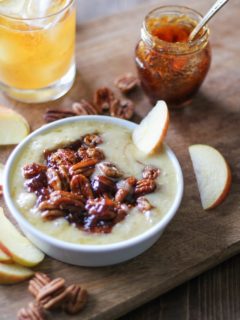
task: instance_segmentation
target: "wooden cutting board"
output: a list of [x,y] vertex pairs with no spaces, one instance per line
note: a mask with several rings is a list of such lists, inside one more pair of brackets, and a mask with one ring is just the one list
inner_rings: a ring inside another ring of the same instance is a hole
[[[116,266],[101,268],[82,268],[68,265],[48,258],[36,269],[48,273],[51,277],[64,276],[69,283],[80,282],[89,289],[90,299],[88,306],[81,314],[81,319],[96,320],[115,319],[151,299],[161,294],[235,254],[240,251],[240,137],[239,133],[240,123],[240,56],[238,0],[233,0],[215,18],[211,26],[211,40],[213,48],[213,63],[208,76],[199,93],[188,108],[171,114],[171,123],[167,141],[176,153],[183,168],[185,184],[185,192],[181,208],[161,238],[150,250],[131,261]],[[58,101],[40,105],[26,105],[12,100],[2,95],[0,97],[0,103],[18,111],[28,119],[33,130],[44,124],[42,117],[45,109],[52,107],[66,108],[82,97],[91,98],[95,89],[101,86],[111,86],[115,77],[126,71],[135,71],[134,60],[134,47],[138,38],[143,17],[152,7],[144,6],[129,12],[114,16],[79,27],[77,38],[77,57],[78,73],[75,85],[69,94]],[[199,196],[188,152],[188,146],[195,143],[209,144],[220,150],[226,157],[231,167],[233,175],[233,182],[230,194],[225,202],[218,208],[208,212],[203,211],[200,204]],[[31,299],[27,292],[27,283],[0,288],[0,308],[2,320],[13,320],[19,308],[26,305]],[[146,114],[150,107],[149,102],[139,90],[131,97],[136,103],[136,121]],[[202,12],[206,11],[212,1],[207,0],[199,1],[184,0],[176,3],[188,5]],[[0,161],[5,162],[12,149],[0,147]],[[160,5],[169,4],[169,1],[162,0]],[[56,319],[67,319],[64,314]],[[78,319],[77,316],[70,319]]]

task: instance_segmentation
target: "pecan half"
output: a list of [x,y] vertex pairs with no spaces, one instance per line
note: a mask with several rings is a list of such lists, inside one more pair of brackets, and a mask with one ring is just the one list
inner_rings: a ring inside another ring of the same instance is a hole
[[126,73],[126,74],[119,76],[114,82],[115,86],[119,89],[120,89],[121,92],[126,93],[130,92],[131,91],[136,88],[136,87],[139,83],[139,82],[138,78],[131,73]]
[[83,175],[81,174],[77,174],[79,175],[74,175],[70,183],[71,191],[78,194],[83,195],[83,197],[87,199],[89,198],[93,198],[93,192],[92,190],[90,181]]
[[71,166],[77,162],[77,158],[75,153],[73,150],[65,148],[66,149],[63,149],[59,148],[58,150],[49,154],[47,154],[47,164],[50,168],[51,167],[58,169],[60,165],[66,166],[67,168],[70,166]]
[[102,176],[96,176],[92,181],[92,188],[97,195],[103,195],[106,193],[110,194],[114,194],[116,190],[116,187],[114,182],[109,178],[101,175]]
[[92,158],[97,159],[95,160],[101,161],[105,158],[104,154],[101,149],[94,147],[90,147],[82,146],[84,147],[80,147],[77,152],[79,157],[83,160],[83,159]]
[[130,177],[125,180],[122,180],[117,183],[117,188],[118,190],[115,196],[115,200],[118,202],[123,202],[126,200],[131,200],[131,198],[133,195],[135,186],[137,181],[135,177]]
[[71,175],[82,174],[88,177],[92,175],[93,172],[98,161],[97,159],[93,159],[89,158],[90,159],[84,159],[81,161],[70,167],[69,171]]
[[79,101],[81,102],[77,102],[73,103],[72,108],[76,115],[97,115],[98,113],[98,112],[94,106],[91,103],[84,99],[83,99]]
[[117,214],[116,209],[116,203],[109,198],[107,197],[103,197],[105,198],[101,198],[89,199],[86,204],[85,208],[88,212],[89,215],[91,215],[95,216],[95,221],[91,220],[92,225],[94,222],[96,223],[101,220],[111,220],[115,218]]
[[71,285],[65,290],[68,292],[68,299],[65,304],[64,307],[64,311],[69,314],[76,314],[80,312],[85,306],[87,302],[88,298],[88,295],[87,290],[86,290],[79,285],[75,284]]
[[17,315],[17,319],[20,320],[42,320],[46,319],[43,312],[42,307],[36,304],[31,302],[32,303],[29,303],[28,307],[24,308],[22,308],[18,311]]
[[151,210],[153,207],[148,200],[149,199],[147,199],[143,197],[139,197],[138,199],[137,197],[137,201],[136,199],[138,209],[142,212],[145,212]]
[[140,179],[142,180],[138,180],[136,184],[135,190],[134,192],[137,197],[153,192],[156,188],[156,184],[154,180],[150,179]]
[[25,179],[30,179],[34,177],[43,172],[46,172],[47,168],[45,165],[38,164],[36,163],[31,163],[33,164],[28,164],[23,167],[23,175]]
[[51,122],[65,118],[69,117],[76,116],[76,113],[70,110],[64,109],[66,110],[50,109],[46,111],[43,117],[46,122]]
[[62,209],[60,210],[70,209],[76,207],[81,209],[85,207],[84,206],[83,197],[79,195],[64,191],[55,191],[50,194],[50,198],[51,199],[47,200],[55,206],[55,209]]
[[32,278],[29,282],[29,284],[28,289],[31,294],[35,297],[37,296],[40,290],[41,289],[47,284],[51,282],[51,280],[47,275],[43,273],[37,272],[36,274],[35,272],[34,278]]
[[110,110],[110,114],[111,116],[120,118],[128,120],[131,119],[134,113],[134,103],[130,100],[121,100],[118,105],[113,106]]
[[64,165],[60,165],[58,168],[58,170],[59,176],[61,180],[62,188],[63,190],[68,191],[70,188],[70,179],[69,170]]
[[153,179],[153,180],[157,178],[160,174],[160,169],[150,165],[147,165],[143,170],[142,175],[144,179]]
[[24,185],[29,192],[35,192],[43,188],[47,187],[47,179],[46,174],[45,172],[41,172],[32,178],[25,181]]
[[46,174],[48,182],[49,187],[53,190],[55,191],[60,190],[62,189],[62,185],[58,172],[53,168],[48,168]]
[[95,92],[94,99],[94,104],[98,109],[100,114],[101,113],[106,113],[116,104],[118,104],[118,98],[117,100],[113,92],[109,88],[105,87],[102,88],[100,88]]
[[97,134],[88,134],[84,136],[83,140],[84,144],[88,147],[95,147],[103,142],[102,137]]
[[117,179],[121,177],[122,177],[123,173],[117,168],[117,166],[112,163],[108,161],[104,161],[106,162],[99,163],[98,166],[98,167],[103,174],[110,178]]
[[44,309],[49,310],[54,309],[58,307],[66,300],[68,296],[68,292],[66,291],[65,284],[65,280],[62,278],[56,278],[40,289],[38,294],[36,298],[37,303],[39,303]]

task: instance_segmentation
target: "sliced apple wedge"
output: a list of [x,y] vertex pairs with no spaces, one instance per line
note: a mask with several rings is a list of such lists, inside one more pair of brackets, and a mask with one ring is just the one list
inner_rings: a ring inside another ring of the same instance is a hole
[[215,207],[221,203],[225,198],[230,190],[231,182],[232,178],[230,169],[226,161],[222,155],[217,150],[210,146],[206,145],[197,144],[189,147],[189,151],[193,166],[196,177],[201,200],[202,205],[205,210],[211,209]]
[[21,235],[15,227],[5,216],[2,208],[0,208],[0,247],[6,254],[12,258],[12,260],[24,266],[28,266],[29,267],[34,266],[40,263],[44,258],[44,254],[38,249],[25,237]]
[[11,257],[9,256],[4,252],[0,249],[0,262],[5,263],[11,263],[12,261]]
[[10,264],[0,263],[0,284],[14,284],[25,280],[33,276],[34,272],[31,270],[22,266],[15,264]]
[[132,139],[137,148],[147,154],[153,153],[160,149],[167,132],[169,124],[169,114],[167,104],[163,101],[158,101],[154,108],[150,111],[147,115],[136,128],[133,132]]
[[8,108],[1,106],[0,107],[0,145],[10,145],[17,144],[23,140],[29,133],[30,132],[30,128],[28,123],[25,118],[16,112]]

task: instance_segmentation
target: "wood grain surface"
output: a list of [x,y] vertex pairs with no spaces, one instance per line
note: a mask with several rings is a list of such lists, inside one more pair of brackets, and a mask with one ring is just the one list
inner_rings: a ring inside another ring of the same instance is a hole
[[[52,276],[65,276],[69,283],[79,281],[89,289],[90,299],[88,306],[82,314],[81,319],[114,319],[167,291],[238,252],[240,248],[239,194],[239,160],[240,156],[238,128],[240,123],[239,88],[240,75],[238,69],[240,62],[240,47],[237,41],[239,20],[238,22],[237,0],[232,0],[224,14],[219,14],[212,25],[212,42],[214,53],[213,64],[207,79],[199,93],[193,101],[190,108],[171,114],[171,124],[167,140],[178,156],[183,168],[186,188],[182,205],[176,217],[157,244],[144,254],[129,262],[114,267],[98,268],[80,268],[64,264],[48,258],[36,269],[48,272]],[[111,85],[114,78],[124,71],[135,70],[133,59],[133,49],[139,34],[140,25],[145,13],[151,9],[148,5],[130,12],[78,27],[77,50],[78,75],[74,87],[67,96],[55,102],[42,105],[23,105],[1,95],[0,99],[1,103],[19,111],[27,117],[33,130],[43,124],[42,115],[47,107],[68,107],[72,102],[84,97],[90,98],[97,87],[104,85]],[[206,213],[201,208],[196,184],[187,148],[191,143],[206,143],[216,147],[225,155],[229,162],[233,173],[233,183],[230,195],[221,207]],[[16,310],[31,299],[26,293],[26,284],[1,288],[0,301],[1,319],[15,319]],[[139,120],[151,107],[140,91],[132,96],[137,105],[135,120]],[[193,2],[189,0],[177,2],[205,11],[210,1]],[[5,161],[12,148],[1,148],[0,160]],[[189,296],[195,294],[197,287],[193,287],[191,292],[186,291]],[[201,319],[213,319],[205,313]],[[176,294],[176,299],[183,299],[182,294]],[[192,315],[181,319],[196,319]],[[171,313],[164,319],[171,319]],[[65,319],[63,314],[58,319]],[[163,5],[170,1],[162,1]]]

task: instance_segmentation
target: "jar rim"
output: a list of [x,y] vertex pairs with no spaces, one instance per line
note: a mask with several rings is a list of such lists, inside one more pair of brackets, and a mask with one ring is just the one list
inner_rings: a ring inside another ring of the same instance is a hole
[[176,15],[181,14],[186,16],[193,15],[193,20],[199,21],[203,16],[199,12],[194,9],[190,8],[186,6],[176,5],[169,5],[167,6],[160,6],[150,11],[145,17],[143,22],[143,26],[141,32],[142,39],[152,46],[154,42],[161,48],[160,52],[161,51],[168,53],[183,54],[189,53],[189,51],[194,52],[199,50],[204,43],[208,42],[209,34],[209,30],[208,26],[204,26],[204,31],[201,35],[194,40],[187,42],[168,42],[164,40],[158,38],[152,35],[149,31],[147,27],[147,22],[150,17],[155,13],[159,11],[166,15],[171,13],[171,14],[175,13]]

